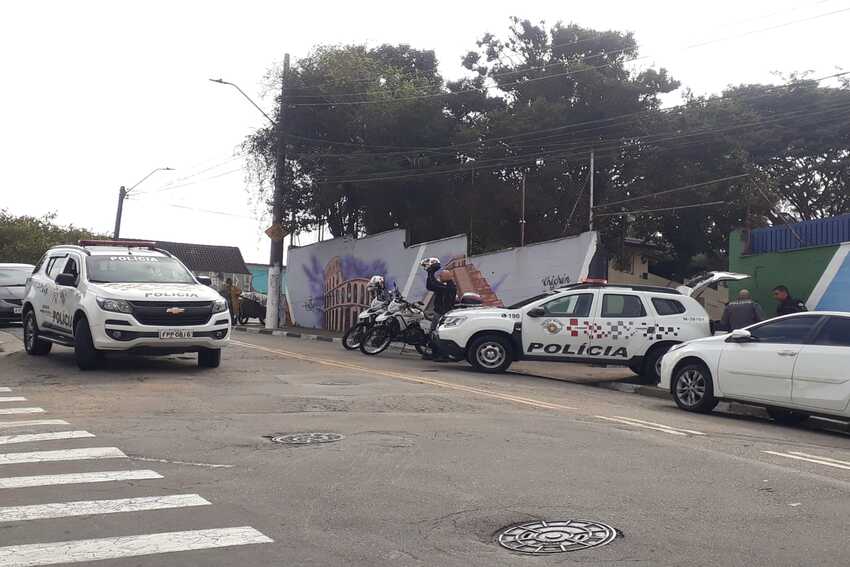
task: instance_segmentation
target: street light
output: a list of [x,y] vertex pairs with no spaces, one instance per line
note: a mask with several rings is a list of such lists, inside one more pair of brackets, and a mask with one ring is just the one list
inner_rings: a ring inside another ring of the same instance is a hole
[[283,224],[283,205],[284,199],[286,151],[283,139],[284,105],[286,86],[289,73],[289,54],[285,54],[281,87],[281,103],[277,121],[273,120],[263,109],[236,84],[222,79],[208,79],[212,82],[233,87],[269,121],[277,138],[276,159],[276,168],[274,182],[274,192],[272,210],[272,225],[271,229],[280,235],[276,237],[271,236],[270,255],[270,265],[268,275],[266,314],[265,324],[267,329],[273,329],[278,327],[280,318],[279,313],[281,291],[281,279],[283,267],[283,236],[281,232]]
[[273,125],[275,125],[275,121],[252,99],[237,85],[231,82],[220,79],[222,78],[214,79],[210,78],[209,81],[220,84],[232,86],[234,88],[247,100]]
[[120,232],[123,209],[123,203],[126,197],[138,186],[158,171],[173,171],[174,169],[170,167],[160,167],[154,169],[135,184],[128,189],[123,186],[119,187],[119,193],[118,204],[116,214],[115,226],[113,235],[113,239],[117,240],[120,236]]

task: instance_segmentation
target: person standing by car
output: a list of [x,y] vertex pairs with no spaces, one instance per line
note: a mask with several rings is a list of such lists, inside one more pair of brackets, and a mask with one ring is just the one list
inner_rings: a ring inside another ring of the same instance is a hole
[[777,316],[785,315],[807,311],[805,303],[792,297],[788,288],[782,284],[772,289],[773,296],[779,303],[776,310]]
[[730,332],[763,321],[765,318],[763,310],[759,303],[752,300],[750,293],[747,289],[741,289],[738,294],[738,298],[734,301],[728,303],[725,308],[720,323],[720,327],[724,330]]
[[231,317],[231,321],[234,326],[237,322],[239,317],[239,311],[240,297],[242,292],[241,288],[233,282],[232,278],[227,278],[225,285],[220,292],[220,293],[227,301]]

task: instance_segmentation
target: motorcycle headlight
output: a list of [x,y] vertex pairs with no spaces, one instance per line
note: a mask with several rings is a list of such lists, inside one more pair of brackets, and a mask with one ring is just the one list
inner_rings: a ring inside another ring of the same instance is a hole
[[213,313],[219,313],[223,312],[227,310],[227,304],[226,300],[222,299],[218,299],[213,302]]
[[450,316],[445,318],[441,326],[447,328],[457,327],[463,323],[468,317],[456,316]]
[[100,298],[99,297],[95,299],[100,308],[106,311],[129,314],[133,313],[133,306],[127,301],[118,299]]

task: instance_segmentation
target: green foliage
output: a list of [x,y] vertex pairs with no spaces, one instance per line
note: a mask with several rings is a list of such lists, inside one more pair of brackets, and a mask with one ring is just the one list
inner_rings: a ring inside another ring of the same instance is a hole
[[[610,253],[618,254],[626,237],[648,240],[666,250],[663,275],[683,278],[700,269],[726,266],[727,236],[733,228],[836,215],[850,211],[850,130],[846,127],[850,102],[850,87],[828,88],[802,77],[793,77],[790,86],[740,85],[713,97],[687,97],[684,105],[662,109],[660,97],[680,87],[664,68],[635,71],[629,63],[640,55],[633,35],[558,23],[551,27],[514,18],[505,37],[487,33],[461,61],[473,75],[455,82],[443,81],[434,52],[403,45],[318,47],[294,66],[288,88],[282,139],[273,127],[258,131],[244,142],[253,173],[267,190],[274,179],[277,150],[285,139],[288,160],[278,175],[286,175],[289,189],[284,201],[297,230],[327,224],[334,236],[370,234],[396,227],[407,227],[411,243],[467,232],[474,253],[518,244],[522,180],[526,186],[526,243],[587,230],[589,153],[594,148],[596,224]],[[744,173],[747,177],[671,194],[665,190]],[[693,208],[680,208],[715,201],[724,204]]]
[[42,217],[22,216],[15,216],[4,209],[0,209],[0,262],[21,263],[35,264],[48,248],[61,244],[75,244],[81,239],[105,238],[85,229],[72,226],[60,226],[55,223],[56,213],[48,213]]

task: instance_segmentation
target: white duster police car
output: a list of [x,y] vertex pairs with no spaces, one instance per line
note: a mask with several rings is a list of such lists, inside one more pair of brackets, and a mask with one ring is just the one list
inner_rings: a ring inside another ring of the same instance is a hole
[[709,285],[721,281],[749,277],[725,272],[712,274],[692,288],[683,286],[678,289],[648,286],[586,283],[569,285],[531,298],[506,308],[470,308],[448,312],[438,326],[436,339],[439,348],[453,358],[466,360],[478,370],[492,373],[505,371],[513,361],[524,360],[563,362],[598,363],[628,366],[648,382],[658,383],[661,357],[675,344],[711,335],[712,331],[708,314],[693,296]]
[[79,367],[84,370],[94,368],[103,353],[113,351],[156,355],[197,352],[199,367],[218,367],[222,348],[227,343],[230,333],[230,317],[226,301],[214,290],[203,284],[176,258],[167,251],[156,249],[153,243],[133,241],[81,241],[79,246],[67,245],[51,248],[38,263],[28,281],[22,307],[25,350],[32,355],[48,354],[53,344],[73,347]]

